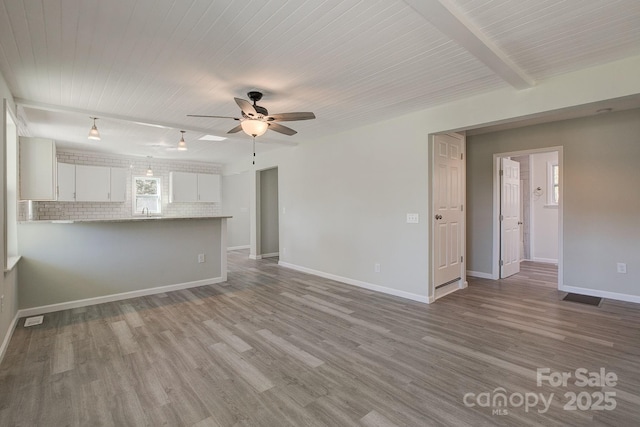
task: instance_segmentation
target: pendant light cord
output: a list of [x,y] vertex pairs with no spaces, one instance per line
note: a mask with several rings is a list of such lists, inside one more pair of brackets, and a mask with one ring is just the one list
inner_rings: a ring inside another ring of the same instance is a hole
[[255,155],[256,157],[255,150],[255,134],[253,137],[253,160],[252,164],[255,165]]

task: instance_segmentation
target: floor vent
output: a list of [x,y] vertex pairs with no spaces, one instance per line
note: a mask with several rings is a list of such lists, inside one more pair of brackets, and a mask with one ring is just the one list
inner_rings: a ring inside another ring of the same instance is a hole
[[596,306],[600,306],[603,298],[591,296],[572,293],[568,293],[563,299],[564,301],[575,302],[590,305]]
[[26,319],[24,326],[24,327],[28,327],[42,324],[43,322],[43,315],[39,315],[41,316],[37,316],[31,317]]

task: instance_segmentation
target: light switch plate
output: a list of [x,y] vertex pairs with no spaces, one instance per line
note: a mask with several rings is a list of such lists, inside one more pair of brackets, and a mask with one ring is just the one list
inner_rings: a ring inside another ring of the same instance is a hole
[[407,223],[419,223],[419,214],[417,213],[407,213],[406,220]]

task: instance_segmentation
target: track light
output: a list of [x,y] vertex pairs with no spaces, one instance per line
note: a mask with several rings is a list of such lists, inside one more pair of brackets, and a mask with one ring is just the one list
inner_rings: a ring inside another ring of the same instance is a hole
[[95,117],[89,117],[94,120],[93,121],[93,125],[90,130],[88,137],[88,139],[93,140],[99,141],[101,138],[95,123],[95,121],[99,118]]
[[177,151],[186,151],[188,150],[187,145],[184,139],[184,135],[186,131],[182,130],[180,131],[182,134],[180,141],[178,143]]

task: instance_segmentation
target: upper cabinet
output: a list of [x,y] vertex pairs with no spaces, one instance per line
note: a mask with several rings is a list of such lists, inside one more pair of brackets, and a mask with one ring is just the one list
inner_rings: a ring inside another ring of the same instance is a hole
[[76,165],[76,201],[97,202],[106,202],[110,201],[110,170],[108,167]]
[[206,174],[197,174],[198,178],[198,201],[203,202],[220,202],[221,200],[220,193],[221,195],[220,175]]
[[121,168],[113,168],[98,166],[77,165],[61,163],[58,163],[58,201],[106,202],[126,202],[127,169]]
[[57,201],[75,201],[76,190],[75,189],[75,165],[64,163],[57,163]]
[[19,142],[19,173],[20,177],[19,196],[21,200],[50,201],[56,199],[56,151],[55,142],[49,139],[37,138],[20,137]]
[[201,174],[182,172],[170,172],[170,202],[220,202],[220,175],[208,174]]

